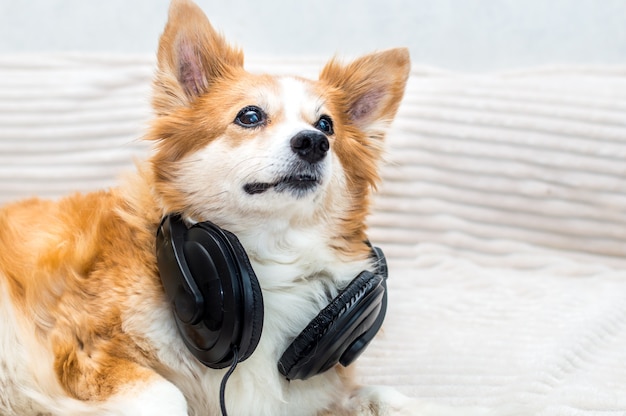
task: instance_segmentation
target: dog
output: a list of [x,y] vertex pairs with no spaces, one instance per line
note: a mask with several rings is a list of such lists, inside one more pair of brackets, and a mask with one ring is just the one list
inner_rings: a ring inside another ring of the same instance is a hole
[[[5,205],[0,214],[0,415],[214,415],[227,412],[234,415],[375,415],[420,414],[420,406],[389,388],[357,386],[351,367],[335,363],[302,376],[285,374],[284,355],[304,328],[320,323],[315,318],[359,276],[378,276],[382,257],[376,257],[367,239],[366,223],[372,192],[377,187],[384,138],[401,102],[411,65],[407,49],[393,49],[367,55],[345,64],[333,58],[322,70],[318,79],[252,74],[243,69],[243,52],[227,43],[197,6],[188,0],[172,0],[167,24],[160,39],[153,89],[154,119],[145,133],[155,150],[113,189],[74,195],[55,201],[31,199]],[[192,351],[202,333],[193,333],[198,314],[210,309],[215,322],[228,319],[226,282],[210,281],[224,286],[206,298],[199,313],[188,280],[176,281],[170,294],[165,270],[176,255],[173,231],[209,233],[209,221],[238,257],[231,261],[245,263],[239,271],[253,281],[249,310],[237,325],[245,341],[226,340],[224,354],[215,362]],[[380,278],[374,307],[381,313]],[[360,286],[347,300],[362,299]]]

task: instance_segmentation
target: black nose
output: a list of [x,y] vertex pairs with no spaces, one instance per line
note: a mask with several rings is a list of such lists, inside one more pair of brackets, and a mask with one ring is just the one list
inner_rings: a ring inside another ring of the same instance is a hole
[[322,133],[314,131],[302,131],[293,137],[290,142],[292,151],[298,155],[302,159],[311,163],[316,163],[323,159],[329,149],[329,143],[327,137]]

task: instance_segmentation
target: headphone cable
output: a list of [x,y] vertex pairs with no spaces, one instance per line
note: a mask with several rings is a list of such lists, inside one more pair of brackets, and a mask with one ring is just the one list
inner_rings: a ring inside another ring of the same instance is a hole
[[238,355],[238,350],[236,346],[232,346],[233,354],[233,360],[231,366],[224,376],[221,382],[220,389],[220,405],[222,416],[227,416],[226,406],[225,401],[225,394],[226,384],[229,378],[234,371],[238,363],[239,358]]

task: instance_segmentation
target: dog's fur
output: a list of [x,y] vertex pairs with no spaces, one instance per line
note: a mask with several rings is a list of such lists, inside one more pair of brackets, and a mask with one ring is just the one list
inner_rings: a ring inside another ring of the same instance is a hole
[[[115,189],[50,201],[32,199],[4,206],[0,214],[0,415],[54,414],[193,415],[219,415],[218,389],[225,370],[207,369],[190,354],[180,339],[158,275],[155,258],[155,231],[164,213],[178,212],[190,223],[209,220],[237,234],[250,257],[264,293],[265,315],[263,334],[256,352],[238,367],[227,386],[227,408],[232,415],[392,414],[413,411],[403,396],[388,390],[356,387],[350,370],[338,367],[305,381],[288,381],[277,372],[277,360],[289,343],[334,295],[369,264],[365,222],[371,191],[377,184],[383,137],[398,108],[409,72],[409,53],[403,48],[372,54],[345,65],[332,60],[322,71],[318,80],[250,74],[243,69],[243,53],[229,46],[213,28],[198,7],[186,0],[174,0],[159,48],[153,100],[155,118],[146,136],[156,145],[153,155]],[[334,131],[327,135],[330,148],[322,160],[311,163],[301,160],[289,144],[292,137],[301,131],[315,131],[321,116],[331,117]],[[234,122],[240,110],[252,105],[261,108],[267,117],[254,128]],[[249,184],[263,184],[253,192],[245,191]]]

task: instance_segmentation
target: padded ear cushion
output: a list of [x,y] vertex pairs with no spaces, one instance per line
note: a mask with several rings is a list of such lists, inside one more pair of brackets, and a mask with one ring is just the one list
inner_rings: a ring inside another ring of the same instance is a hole
[[236,236],[232,233],[226,230],[219,228],[213,224],[208,222],[203,222],[198,226],[207,227],[213,227],[222,232],[230,243],[237,263],[240,268],[241,277],[239,281],[241,289],[241,298],[237,304],[243,317],[242,333],[240,337],[239,346],[239,361],[244,361],[253,353],[257,346],[261,336],[263,326],[264,310],[262,291],[255,273],[245,250]]
[[[243,247],[235,235],[209,222],[194,224],[189,230],[186,245],[186,259],[205,300],[204,320],[201,324],[187,327],[188,339],[195,347],[192,351],[204,364],[213,368],[223,368],[232,364],[234,346],[238,347],[239,361],[244,361],[252,354],[259,342],[263,325],[263,303],[260,285]],[[213,266],[219,280],[219,284],[207,284],[209,277],[204,275]],[[219,327],[214,327],[213,317],[222,317]],[[201,267],[193,267],[198,261]]]
[[365,271],[358,276],[325,308],[320,312],[294,340],[283,354],[278,364],[279,371],[290,380],[305,379],[322,372],[337,364],[345,351],[361,336],[371,329],[379,314],[385,293],[382,276]]

